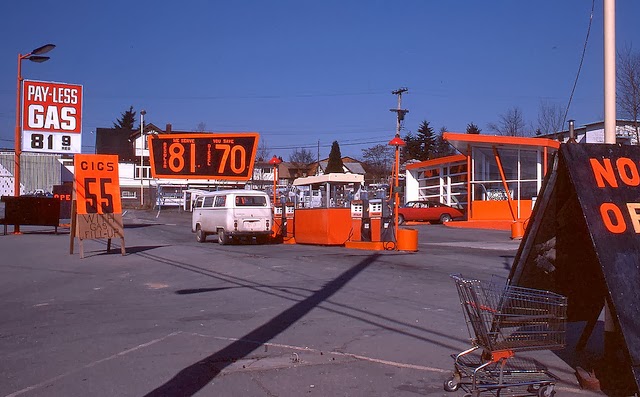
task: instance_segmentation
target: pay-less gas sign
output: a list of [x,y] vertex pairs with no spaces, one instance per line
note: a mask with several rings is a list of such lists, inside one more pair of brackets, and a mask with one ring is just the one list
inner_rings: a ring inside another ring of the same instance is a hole
[[62,83],[24,80],[22,90],[23,105],[22,110],[22,151],[35,152],[62,153],[81,153],[82,111],[82,86],[78,85]]

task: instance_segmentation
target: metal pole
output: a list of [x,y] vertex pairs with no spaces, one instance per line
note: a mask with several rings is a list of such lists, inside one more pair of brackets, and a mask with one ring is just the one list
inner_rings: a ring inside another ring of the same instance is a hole
[[399,216],[398,212],[399,210],[399,195],[398,191],[399,187],[399,145],[396,145],[395,150],[395,184],[394,182],[395,187],[394,192],[395,190],[394,201],[394,216],[395,234],[396,242],[395,246],[395,250],[398,250],[398,246],[397,242],[399,231],[399,224],[398,226]]
[[[20,169],[21,145],[21,85],[22,81],[21,70],[21,63],[24,58],[29,56],[30,54],[25,55],[24,57],[20,54],[18,54],[17,75],[16,107],[16,121],[15,126],[14,149],[14,197],[20,197],[20,176],[21,178]],[[14,234],[20,234],[20,225],[14,225]]]
[[615,29],[615,0],[604,0],[604,109],[604,143],[609,144],[616,144],[616,139],[616,70]]
[[145,142],[144,135],[144,116],[146,113],[145,109],[140,112],[141,118],[141,122],[140,126],[141,138],[140,161],[140,167],[139,174],[141,182],[140,191],[141,200],[140,204],[142,208],[144,205],[144,190],[143,167],[143,158]]
[[274,164],[273,173],[273,205],[275,209],[276,203],[276,192],[277,174],[277,164]]
[[[616,89],[615,84],[616,80],[615,39],[615,0],[604,0],[604,105],[605,109],[604,124],[604,144],[616,144]],[[605,360],[614,358],[616,341],[617,340],[615,323],[606,298],[605,297],[604,308],[604,354]]]

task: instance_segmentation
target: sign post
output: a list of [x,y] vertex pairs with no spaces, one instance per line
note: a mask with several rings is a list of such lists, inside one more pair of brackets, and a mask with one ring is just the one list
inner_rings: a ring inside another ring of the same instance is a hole
[[27,152],[62,153],[81,153],[82,111],[82,100],[83,94],[81,85],[51,82],[24,80],[22,88],[23,92],[22,97],[22,145],[21,150]]
[[83,239],[108,239],[107,252],[110,252],[111,239],[117,237],[121,238],[121,254],[125,256],[125,246],[120,193],[117,155],[100,155],[76,154],[74,158],[74,204],[72,208],[72,223],[70,253],[73,254],[73,242],[75,237],[79,237],[80,245],[80,258],[84,257]]

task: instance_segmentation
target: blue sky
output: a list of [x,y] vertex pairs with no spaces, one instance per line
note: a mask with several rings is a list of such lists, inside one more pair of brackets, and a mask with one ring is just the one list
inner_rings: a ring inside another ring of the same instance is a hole
[[[322,0],[257,1],[70,1],[25,0],[0,2],[0,147],[13,148],[17,55],[49,42],[57,45],[47,63],[23,62],[22,72],[25,79],[65,82],[84,85],[83,151],[93,152],[96,128],[110,126],[131,104],[137,112],[146,109],[145,120],[162,127],[171,122],[175,130],[194,130],[202,122],[211,131],[258,131],[272,153],[287,158],[293,149],[303,147],[315,153],[320,140],[320,157],[327,157],[333,140],[340,142],[342,154],[360,157],[364,148],[387,142],[394,136],[396,97],[390,92],[404,86],[410,90],[403,98],[403,107],[409,110],[403,133],[416,130],[424,119],[437,131],[444,126],[448,131],[463,132],[470,121],[489,134],[488,123],[497,121],[508,109],[518,106],[523,111],[527,125],[536,123],[541,100],[566,107],[580,61],[592,5],[590,0],[485,1],[425,0],[385,1]],[[603,0],[597,0],[585,60],[569,114],[579,125],[603,119]],[[640,0],[617,0],[617,48],[630,45],[640,51],[640,29],[637,25]]]

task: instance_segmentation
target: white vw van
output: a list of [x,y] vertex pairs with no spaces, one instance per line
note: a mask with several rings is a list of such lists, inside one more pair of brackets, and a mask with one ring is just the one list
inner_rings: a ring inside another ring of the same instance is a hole
[[246,190],[224,190],[213,192],[208,192],[198,196],[194,203],[192,211],[192,232],[196,233],[196,241],[205,242],[207,235],[216,234],[218,238],[218,242],[223,245],[229,243],[234,239],[256,237],[257,242],[262,244],[267,242],[271,233],[271,227],[273,223],[272,209],[269,197],[266,193],[260,191]]

